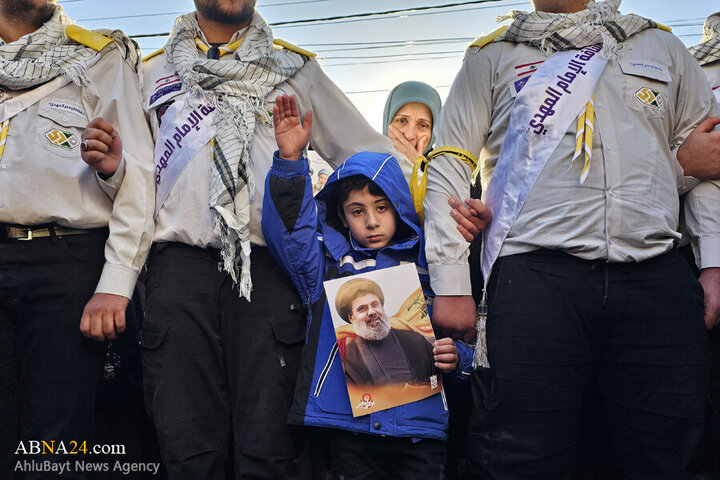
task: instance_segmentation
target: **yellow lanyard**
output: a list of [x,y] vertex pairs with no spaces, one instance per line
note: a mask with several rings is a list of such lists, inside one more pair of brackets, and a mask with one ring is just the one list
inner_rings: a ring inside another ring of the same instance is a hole
[[1,123],[0,124],[0,158],[2,158],[6,144],[8,134],[9,130],[10,118]]

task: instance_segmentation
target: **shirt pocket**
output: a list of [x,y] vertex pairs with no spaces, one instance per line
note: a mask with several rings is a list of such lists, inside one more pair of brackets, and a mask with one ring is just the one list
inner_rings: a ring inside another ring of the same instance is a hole
[[80,152],[81,134],[88,122],[85,111],[81,105],[63,100],[45,99],[39,103],[38,111],[37,130],[35,136],[36,144],[56,156],[80,158]]
[[625,78],[626,96],[626,102],[629,108],[641,113],[648,118],[666,118],[671,97],[669,84],[671,78],[667,67],[659,63],[631,60],[621,60],[620,66]]

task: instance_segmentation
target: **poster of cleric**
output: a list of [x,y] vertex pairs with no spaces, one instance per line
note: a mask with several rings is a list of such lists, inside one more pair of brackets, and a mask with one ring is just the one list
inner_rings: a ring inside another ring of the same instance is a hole
[[441,391],[441,374],[434,366],[433,345],[435,339],[419,278],[414,263],[327,281],[324,285],[333,320],[341,360],[346,379],[353,416],[360,416],[419,400]]

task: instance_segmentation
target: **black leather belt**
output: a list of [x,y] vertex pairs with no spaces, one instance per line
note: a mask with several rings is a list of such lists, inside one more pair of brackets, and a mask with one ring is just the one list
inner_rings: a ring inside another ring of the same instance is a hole
[[103,229],[76,229],[60,226],[56,224],[47,224],[32,226],[17,225],[0,223],[0,241],[28,241],[39,238],[56,237],[61,237],[71,235],[87,234],[97,232]]

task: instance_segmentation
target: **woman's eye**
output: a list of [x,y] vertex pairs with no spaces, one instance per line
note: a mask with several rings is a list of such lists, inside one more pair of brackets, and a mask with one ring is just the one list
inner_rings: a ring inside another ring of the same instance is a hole
[[351,211],[351,214],[356,216],[362,214],[362,210],[360,209],[356,209]]
[[397,118],[395,122],[399,124],[404,125],[408,122],[407,121],[405,118]]

